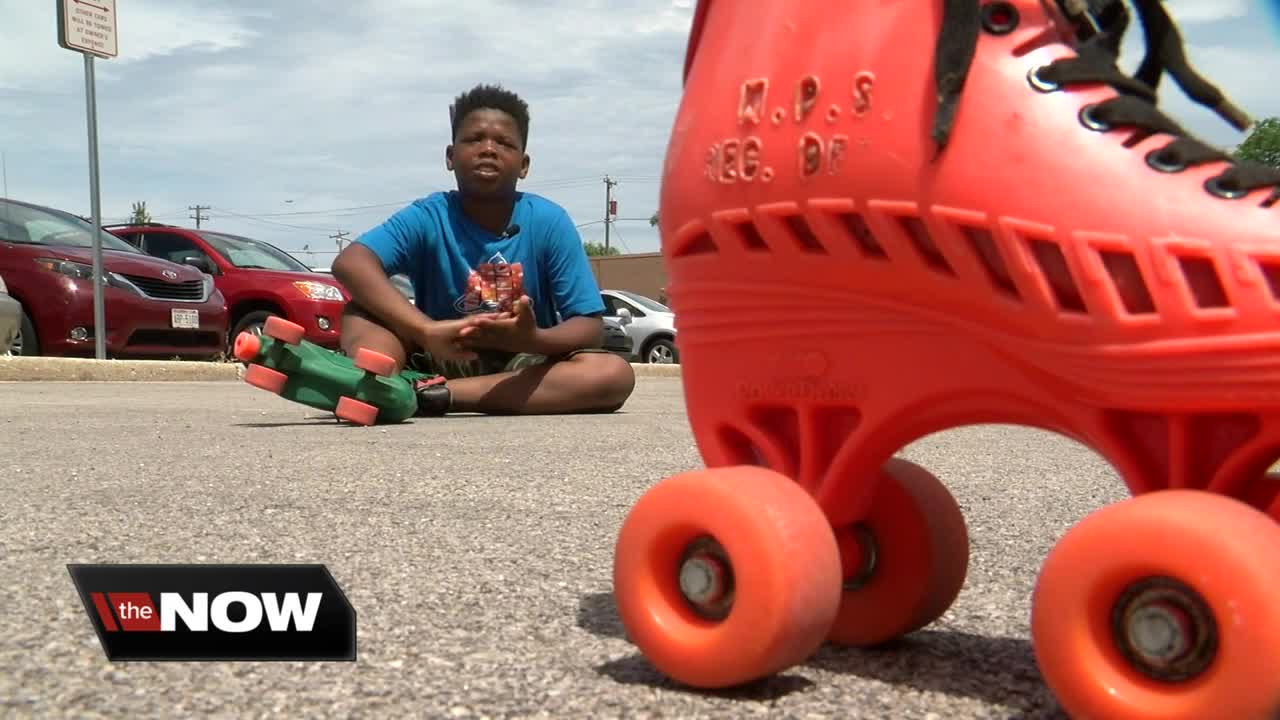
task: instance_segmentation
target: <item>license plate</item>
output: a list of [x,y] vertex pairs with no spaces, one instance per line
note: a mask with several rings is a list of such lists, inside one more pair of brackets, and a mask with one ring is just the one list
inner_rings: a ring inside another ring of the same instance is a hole
[[173,328],[188,329],[198,329],[200,325],[198,311],[193,309],[171,309],[171,323]]

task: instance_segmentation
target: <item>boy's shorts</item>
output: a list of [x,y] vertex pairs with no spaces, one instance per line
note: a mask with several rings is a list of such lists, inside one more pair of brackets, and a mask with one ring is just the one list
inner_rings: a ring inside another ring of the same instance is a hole
[[[495,351],[480,351],[476,360],[464,360],[436,361],[421,347],[400,338],[406,349],[408,369],[426,374],[444,376],[447,380],[508,372],[544,363],[553,359],[541,354],[523,353],[511,353]],[[348,301],[343,314],[351,314],[378,324],[382,324],[354,301]],[[585,348],[556,356],[555,361],[566,360],[581,353],[610,353],[611,351],[601,348]]]
[[610,351],[600,348],[584,348],[553,357],[531,353],[512,353],[492,351],[481,351],[475,360],[453,360],[437,361],[424,351],[417,349],[409,354],[407,365],[410,369],[426,374],[441,375],[450,380],[454,379],[510,372],[548,362],[549,360],[562,361],[583,353],[609,353]]

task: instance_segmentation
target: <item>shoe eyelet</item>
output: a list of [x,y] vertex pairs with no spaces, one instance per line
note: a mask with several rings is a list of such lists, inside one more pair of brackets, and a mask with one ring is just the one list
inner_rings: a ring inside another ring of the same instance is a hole
[[1110,125],[1097,119],[1094,115],[1094,111],[1098,108],[1096,104],[1088,104],[1081,108],[1078,117],[1081,124],[1088,129],[1097,132],[1106,132],[1112,129]]
[[1214,176],[1205,181],[1204,186],[1207,192],[1222,199],[1233,200],[1242,198],[1248,195],[1249,191],[1245,190],[1225,184],[1220,176]]
[[1049,93],[1058,91],[1061,86],[1056,83],[1044,80],[1039,76],[1039,72],[1048,66],[1037,66],[1030,69],[1027,75],[1028,82],[1032,88],[1042,93]]
[[1169,158],[1169,153],[1164,149],[1157,149],[1146,154],[1145,159],[1149,167],[1159,172],[1166,173],[1176,173],[1184,171],[1187,167],[1185,164]]
[[1020,19],[1019,14],[1015,6],[1009,2],[999,1],[986,4],[981,9],[981,19],[983,27],[990,34],[999,36],[1008,34],[1018,27]]

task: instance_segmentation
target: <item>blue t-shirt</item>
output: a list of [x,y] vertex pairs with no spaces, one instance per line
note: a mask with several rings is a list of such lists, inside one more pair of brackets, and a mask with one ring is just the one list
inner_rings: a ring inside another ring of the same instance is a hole
[[457,191],[433,193],[412,203],[355,240],[370,249],[379,258],[387,275],[407,274],[414,288],[417,307],[434,320],[454,319],[487,309],[476,289],[485,279],[477,271],[483,263],[522,263],[524,292],[531,300],[538,327],[549,328],[557,324],[557,311],[563,321],[576,316],[602,315],[605,308],[580,237],[567,212],[556,203],[535,194],[519,192],[508,227],[518,225],[518,231],[508,239],[484,229],[465,215]]

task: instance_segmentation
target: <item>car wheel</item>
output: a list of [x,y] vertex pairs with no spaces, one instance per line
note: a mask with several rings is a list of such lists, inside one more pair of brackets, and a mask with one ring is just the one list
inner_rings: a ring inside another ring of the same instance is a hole
[[16,356],[38,356],[39,352],[38,339],[33,324],[23,308],[20,312],[20,319],[19,332],[6,350],[8,354]]
[[254,335],[261,336],[265,323],[270,318],[279,314],[268,311],[254,311],[243,316],[228,335],[228,346],[233,345],[236,338],[243,332],[248,332]]
[[650,344],[645,353],[644,359],[646,363],[657,364],[674,364],[679,363],[678,352],[672,340],[665,339],[659,339]]

